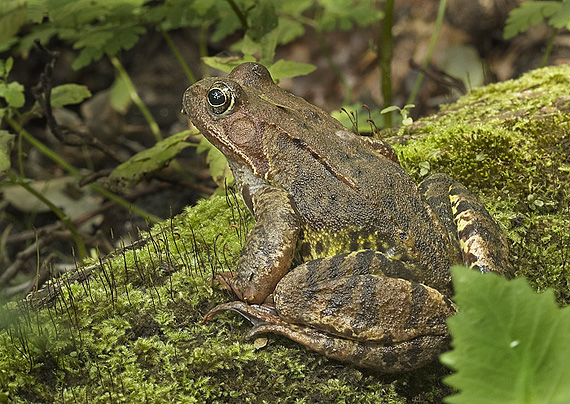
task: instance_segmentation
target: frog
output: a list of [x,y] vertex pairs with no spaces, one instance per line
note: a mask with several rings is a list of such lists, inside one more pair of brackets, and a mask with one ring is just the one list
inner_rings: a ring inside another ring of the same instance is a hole
[[236,311],[254,324],[245,337],[252,338],[269,333],[281,335],[333,360],[382,373],[398,373],[417,369],[431,362],[449,348],[450,337],[446,322],[457,310],[452,300],[451,265],[461,264],[471,269],[511,277],[507,238],[482,203],[461,184],[446,174],[432,174],[417,184],[401,165],[395,149],[382,139],[353,133],[322,109],[284,90],[274,82],[268,70],[261,64],[250,62],[238,65],[224,78],[207,77],[188,87],[183,96],[183,111],[209,142],[224,154],[233,174],[238,192],[254,215],[255,223],[246,237],[235,270],[218,274],[216,278],[237,296],[237,300],[217,305],[206,314],[204,322],[225,311]]

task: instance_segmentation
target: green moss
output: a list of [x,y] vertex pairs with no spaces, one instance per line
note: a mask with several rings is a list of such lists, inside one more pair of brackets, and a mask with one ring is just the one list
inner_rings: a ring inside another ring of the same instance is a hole
[[[393,376],[382,376],[331,361],[279,336],[269,335],[266,340],[247,341],[243,339],[251,325],[234,313],[225,313],[207,324],[199,323],[205,313],[217,303],[232,300],[232,295],[216,282],[209,281],[213,273],[232,269],[251,220],[241,205],[229,204],[223,196],[202,202],[171,221],[155,226],[134,249],[126,248],[100,263],[97,258],[76,274],[53,284],[61,293],[40,293],[35,299],[43,308],[32,307],[30,303],[11,304],[2,309],[0,328],[0,403],[65,402],[95,403],[252,402],[438,403],[451,391],[440,383],[448,371],[437,363],[414,372]],[[454,104],[445,106],[440,114],[418,122],[401,133],[413,136],[397,146],[403,164],[418,181],[425,177],[420,170],[429,166],[429,172],[448,172],[479,195],[512,239],[512,260],[519,276],[527,277],[536,289],[554,287],[561,302],[568,299],[570,216],[568,204],[570,108],[567,92],[570,67],[561,66],[532,72],[521,79],[477,89]]]
[[570,65],[535,70],[520,78],[474,90],[454,104],[444,106],[438,115],[419,121],[406,130],[405,135],[414,139],[396,147],[407,170],[419,181],[430,172],[446,172],[463,183],[480,197],[508,234],[512,242],[511,258],[519,276],[525,276],[538,291],[553,286],[561,303],[570,301],[570,293],[568,288],[570,260],[570,217],[569,212],[570,190],[570,98],[567,94],[570,87]]

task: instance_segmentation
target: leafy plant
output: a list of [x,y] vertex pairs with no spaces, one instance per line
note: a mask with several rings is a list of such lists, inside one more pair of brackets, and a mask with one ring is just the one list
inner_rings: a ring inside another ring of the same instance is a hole
[[570,377],[570,307],[558,308],[551,290],[538,294],[529,287],[525,279],[521,278],[509,281],[494,274],[483,274],[460,267],[453,267],[452,274],[456,294],[454,299],[460,312],[448,320],[448,325],[453,338],[453,350],[441,356],[441,361],[457,372],[445,379],[446,383],[457,389],[459,393],[446,399],[448,403],[467,404],[564,403],[570,401],[570,386],[567,381]]
[[570,29],[570,0],[563,0],[561,1],[532,1],[524,2],[517,8],[511,11],[507,20],[503,35],[504,39],[510,39],[521,33],[526,32],[532,25],[536,25],[544,21],[553,28],[552,33],[548,41],[546,50],[540,66],[545,66],[553,46],[555,36],[561,28],[565,28]]
[[405,106],[401,108],[397,106],[391,106],[384,108],[381,112],[382,114],[386,114],[390,112],[397,111],[400,113],[401,117],[401,122],[404,127],[412,124],[413,120],[410,115],[410,110],[416,106],[413,104],[406,104]]
[[504,30],[504,38],[509,39],[514,37],[520,33],[527,31],[532,25],[536,25],[544,21],[553,28],[559,29],[565,27],[570,30],[570,0],[564,0],[562,1],[530,1],[524,2],[517,8],[510,12]]

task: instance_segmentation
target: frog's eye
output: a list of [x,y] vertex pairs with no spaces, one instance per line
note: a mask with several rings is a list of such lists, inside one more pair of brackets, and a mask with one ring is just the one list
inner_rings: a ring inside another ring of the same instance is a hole
[[231,89],[227,84],[223,83],[214,83],[208,92],[207,99],[208,97],[208,102],[211,107],[214,114],[222,116],[230,114],[233,110],[235,106],[235,96]]

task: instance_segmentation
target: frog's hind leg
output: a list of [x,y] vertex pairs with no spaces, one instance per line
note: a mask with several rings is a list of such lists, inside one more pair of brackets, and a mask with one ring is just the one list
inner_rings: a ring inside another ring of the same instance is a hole
[[486,209],[484,205],[461,184],[445,174],[433,174],[424,180],[419,186],[419,190],[446,228],[452,242],[459,242],[465,265],[477,268],[482,272],[496,272],[510,278],[512,269],[508,260],[508,244],[504,234]]
[[332,359],[385,373],[395,373],[413,370],[426,364],[448,349],[450,339],[448,335],[433,335],[421,336],[399,344],[390,344],[386,345],[376,342],[357,341],[334,336],[310,327],[288,323],[277,316],[274,308],[258,305],[249,305],[240,301],[236,301],[219,305],[210,311],[205,317],[204,322],[221,312],[229,310],[237,312],[250,321],[254,326],[246,335],[247,340],[261,334],[270,333],[282,335],[304,346],[309,349]]
[[307,348],[329,358],[364,368],[373,369],[382,373],[396,373],[414,370],[423,366],[432,361],[440,354],[448,350],[450,339],[449,335],[434,335],[422,336],[400,344],[384,345],[377,343],[370,343],[335,337],[315,329],[281,322],[283,324],[261,324],[255,327],[246,336],[250,338],[265,333],[272,333],[282,335],[303,345]]

